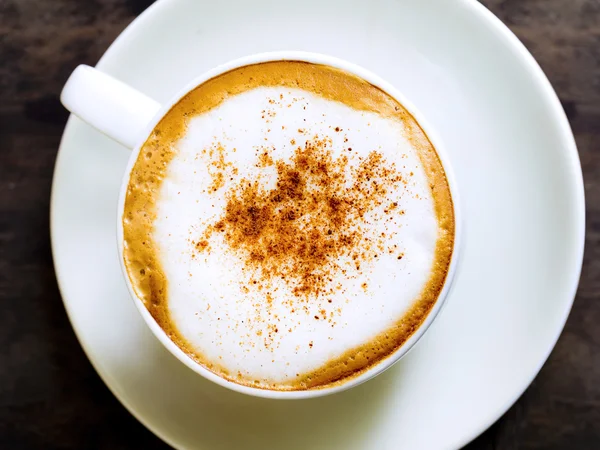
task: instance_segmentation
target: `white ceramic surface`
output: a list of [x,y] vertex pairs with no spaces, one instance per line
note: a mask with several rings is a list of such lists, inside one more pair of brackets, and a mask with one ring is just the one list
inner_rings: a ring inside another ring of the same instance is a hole
[[[144,320],[157,338],[173,355],[195,372],[220,385],[242,393],[276,399],[303,399],[322,396],[342,391],[358,385],[383,372],[410,351],[437,317],[451,289],[459,257],[461,242],[462,218],[460,214],[460,201],[454,175],[444,147],[437,134],[422,115],[394,86],[363,68],[331,56],[314,53],[291,51],[254,54],[224,63],[195,78],[179,90],[175,96],[161,106],[156,102],[118,80],[88,66],[79,66],[70,77],[61,93],[61,101],[68,110],[106,135],[132,150],[121,184],[116,222],[120,266],[129,291]],[[335,67],[356,75],[386,92],[401,103],[416,120],[434,146],[444,167],[454,203],[455,233],[452,256],[443,288],[435,304],[419,328],[393,353],[361,374],[341,384],[316,390],[296,391],[275,391],[244,386],[220,377],[192,359],[174,343],[154,319],[131,285],[124,262],[123,214],[130,173],[137,159],[142,145],[165,114],[184,96],[194,88],[213,78],[236,68],[264,62],[290,60],[304,61]]]
[[231,392],[197,376],[168,353],[145,326],[130,299],[119,268],[114,228],[120,184],[129,152],[76,119],[69,120],[58,157],[52,194],[51,229],[57,277],[70,319],[86,353],[111,390],[140,421],[173,446],[181,448],[316,448],[439,449],[463,446],[497,419],[531,382],[552,349],[568,315],[579,278],[583,249],[584,221],[583,185],[575,144],[564,114],[545,76],[516,38],[482,6],[471,0],[344,1],[340,0],[295,2],[255,1],[202,2],[190,0],[163,0],[156,3],[121,35],[98,64],[100,68],[161,102],[167,101],[182,85],[209,68],[236,57],[257,52],[293,49],[326,53],[354,62],[388,79],[426,116],[446,145],[461,192],[465,231],[461,264],[453,292],[443,313],[412,353],[379,377],[350,391],[323,398],[291,402],[253,398]]

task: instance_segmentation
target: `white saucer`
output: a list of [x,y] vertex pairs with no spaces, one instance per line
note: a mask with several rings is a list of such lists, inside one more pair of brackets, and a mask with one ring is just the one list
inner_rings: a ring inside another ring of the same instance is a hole
[[208,449],[330,448],[425,449],[455,448],[466,444],[505,412],[537,374],[560,334],[573,301],[582,262],[584,227],[583,186],[577,152],[567,120],[546,78],[521,43],[495,18],[476,1],[442,0],[387,1],[310,0],[290,2],[162,0],[153,5],[118,38],[97,66],[163,102],[194,76],[220,63],[254,52],[293,49],[331,54],[359,64],[389,80],[417,106],[445,142],[458,181],[465,218],[465,244],[455,288],[444,311],[414,351],[380,377],[344,393],[306,401],[278,401],[258,399],[232,392],[199,377],[168,353],[145,326],[127,292],[118,263],[115,229],[118,190],[128,156],[127,151],[72,117],[68,123],[59,152],[53,186],[51,220],[54,258],[59,284],[71,322],[91,362],[114,394],[142,423],[174,447]]

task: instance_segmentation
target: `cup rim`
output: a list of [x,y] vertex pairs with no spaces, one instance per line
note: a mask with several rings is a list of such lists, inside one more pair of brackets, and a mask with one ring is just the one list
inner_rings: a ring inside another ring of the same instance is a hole
[[[276,399],[299,399],[314,398],[348,390],[380,374],[397,362],[411,350],[429,328],[443,307],[452,288],[459,262],[462,234],[462,217],[456,180],[443,143],[433,128],[411,102],[391,84],[372,72],[358,65],[333,56],[317,53],[301,51],[277,51],[247,55],[216,66],[190,81],[167,102],[162,105],[140,135],[139,141],[132,150],[123,177],[119,195],[117,215],[117,243],[120,266],[130,295],[146,324],[155,336],[171,354],[194,372],[219,385],[237,392],[257,397]],[[449,187],[453,205],[455,229],[452,256],[443,286],[433,306],[417,330],[398,348],[373,366],[341,383],[314,389],[283,391],[247,386],[226,379],[216,374],[195,361],[169,338],[163,329],[159,326],[133,288],[124,261],[124,233],[122,221],[127,189],[132,169],[136,162],[141,148],[154,128],[173,106],[192,90],[207,81],[226,72],[248,65],[263,63],[272,61],[298,61],[329,66],[343,70],[359,77],[382,90],[398,101],[417,122],[433,146],[441,162]]]

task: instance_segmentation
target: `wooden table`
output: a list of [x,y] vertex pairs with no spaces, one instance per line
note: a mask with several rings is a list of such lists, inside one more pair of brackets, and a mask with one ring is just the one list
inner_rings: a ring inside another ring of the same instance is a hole
[[[80,347],[66,317],[54,275],[49,240],[49,198],[54,162],[67,114],[58,101],[59,92],[71,70],[79,63],[95,64],[107,47],[124,27],[152,2],[147,0],[0,0],[0,304],[0,449],[162,448],[166,446],[127,413],[98,377]],[[584,172],[588,214],[586,254],[581,284],[571,316],[554,352],[530,388],[509,412],[467,448],[472,449],[600,449],[600,195],[600,4],[600,0],[486,0],[482,1],[518,35],[540,63],[558,92],[576,136]]]

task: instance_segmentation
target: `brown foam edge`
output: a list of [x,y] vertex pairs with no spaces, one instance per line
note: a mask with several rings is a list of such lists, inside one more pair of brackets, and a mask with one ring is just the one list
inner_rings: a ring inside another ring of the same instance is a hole
[[[296,390],[319,389],[345,383],[391,355],[410,338],[425,320],[433,307],[443,287],[452,258],[455,230],[454,209],[450,190],[441,161],[431,142],[412,115],[387,93],[360,78],[336,68],[298,61],[276,61],[241,67],[220,75],[207,81],[186,95],[169,110],[143,145],[131,172],[125,200],[123,220],[124,242],[124,262],[132,287],[156,321],[172,340],[191,358],[219,376],[239,384],[270,390]],[[153,223],[156,218],[156,200],[169,163],[175,155],[174,144],[185,132],[188,120],[217,106],[230,97],[260,86],[298,88],[311,92],[329,100],[339,101],[355,109],[371,112],[403,122],[407,131],[407,137],[417,150],[432,190],[439,231],[431,276],[418,298],[400,320],[368,342],[345,352],[317,369],[299,376],[286,384],[270,385],[251,383],[204,358],[181,334],[171,321],[166,298],[167,282],[159,261],[158,249],[152,238]]]

